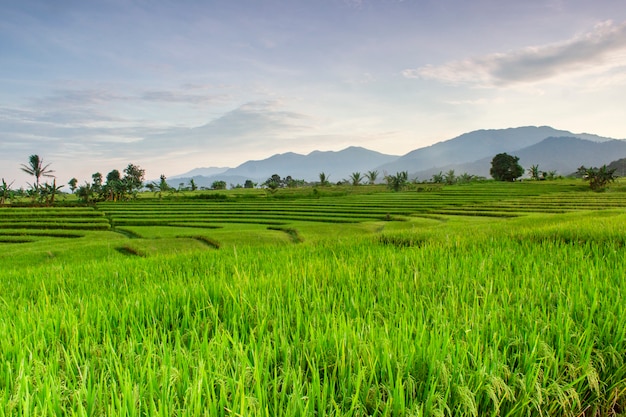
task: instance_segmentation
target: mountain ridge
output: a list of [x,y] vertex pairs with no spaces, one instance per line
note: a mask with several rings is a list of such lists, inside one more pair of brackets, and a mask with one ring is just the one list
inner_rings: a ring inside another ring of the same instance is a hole
[[[520,163],[526,168],[536,164],[543,171],[556,171],[562,175],[568,175],[582,165],[592,166],[607,164],[626,155],[626,140],[609,138],[587,133],[578,134],[545,126],[524,126],[515,128],[497,129],[483,129],[465,133],[456,137],[414,150],[400,156],[381,153],[357,146],[351,146],[339,151],[324,151],[316,150],[304,155],[293,152],[278,153],[264,159],[247,161],[234,168],[227,168],[222,172],[208,176],[192,176],[185,178],[181,175],[172,178],[178,181],[192,178],[200,186],[210,186],[213,181],[221,180],[234,185],[243,183],[247,179],[260,184],[274,174],[312,182],[316,182],[323,171],[332,183],[347,179],[353,172],[359,172],[363,175],[370,171],[377,170],[381,181],[384,175],[404,171],[409,172],[410,177],[428,181],[433,174],[453,170],[458,174],[465,173],[488,177],[491,159],[498,153],[506,152],[520,157]],[[196,169],[189,172],[200,172]]]

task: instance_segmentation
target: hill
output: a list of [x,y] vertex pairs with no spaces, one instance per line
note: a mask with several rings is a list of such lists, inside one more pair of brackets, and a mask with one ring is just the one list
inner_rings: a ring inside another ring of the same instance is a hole
[[[520,158],[520,164],[526,169],[533,165],[538,165],[541,171],[555,171],[561,175],[568,175],[576,171],[581,165],[590,166],[600,166],[608,163],[617,156],[626,155],[626,140],[609,140],[601,142],[580,139],[575,137],[549,137],[534,145],[512,152],[516,156]],[[465,172],[481,176],[490,177],[489,172],[493,155],[471,163],[447,165],[441,168],[426,170],[415,173],[418,178],[424,180],[441,171],[445,172],[453,168],[457,174]]]
[[454,138],[412,151],[394,161],[379,167],[378,170],[390,172],[407,171],[411,174],[421,176],[430,173],[442,171],[463,165],[469,164],[467,169],[462,169],[461,172],[467,172],[479,175],[484,175],[484,169],[480,163],[476,168],[470,168],[474,162],[487,158],[491,159],[495,155],[502,152],[513,153],[539,143],[549,137],[573,137],[592,142],[601,143],[612,140],[612,139],[590,134],[575,134],[569,131],[559,130],[546,126],[537,127],[529,126],[523,127],[503,129],[479,130],[467,133]]
[[225,169],[221,172],[205,175],[205,168],[193,170],[184,175],[174,177],[168,182],[175,187],[181,182],[188,183],[191,178],[200,186],[209,187],[216,180],[224,181],[228,184],[242,184],[248,179],[260,184],[274,174],[284,177],[289,176],[311,182],[317,181],[321,172],[326,173],[332,183],[346,179],[354,172],[378,171],[381,179],[385,173],[408,171],[411,177],[427,181],[434,174],[454,169],[457,174],[466,173],[488,177],[492,157],[499,153],[506,152],[520,157],[520,163],[526,168],[536,164],[544,171],[554,171],[566,176],[582,165],[594,166],[606,164],[617,157],[626,156],[626,141],[608,138],[586,133],[578,134],[545,126],[527,126],[517,128],[482,130],[466,133],[455,138],[414,150],[402,156],[384,154],[359,147],[350,147],[340,151],[315,151],[305,155],[289,152],[275,155],[263,160],[248,161],[235,168]]

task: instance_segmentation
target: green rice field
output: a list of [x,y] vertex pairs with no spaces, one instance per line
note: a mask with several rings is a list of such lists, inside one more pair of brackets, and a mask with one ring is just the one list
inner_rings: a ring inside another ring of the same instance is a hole
[[294,191],[281,189],[273,196],[256,189],[240,196],[236,190],[210,195],[193,194],[81,205],[68,201],[56,207],[2,206],[0,214],[0,416],[587,416],[626,416],[626,184],[617,183],[603,193],[592,192],[582,182],[565,180],[511,183],[488,182],[395,192],[378,187]]

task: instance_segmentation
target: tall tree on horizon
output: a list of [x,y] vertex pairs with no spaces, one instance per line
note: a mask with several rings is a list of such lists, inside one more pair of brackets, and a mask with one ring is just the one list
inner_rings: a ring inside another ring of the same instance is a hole
[[36,180],[33,186],[34,190],[39,190],[40,186],[40,177],[55,177],[51,174],[55,171],[49,169],[50,164],[43,165],[43,158],[40,158],[39,155],[34,154],[29,156],[29,164],[21,164],[21,170],[25,172],[30,175],[34,176]]

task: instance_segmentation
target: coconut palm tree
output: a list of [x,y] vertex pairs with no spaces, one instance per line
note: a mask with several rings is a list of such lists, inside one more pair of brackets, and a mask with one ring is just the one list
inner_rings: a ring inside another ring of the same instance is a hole
[[39,190],[40,186],[40,177],[55,177],[52,174],[54,171],[47,168],[51,165],[49,164],[44,165],[42,157],[41,159],[38,155],[34,154],[29,157],[29,161],[28,165],[24,164],[20,164],[22,165],[21,169],[28,174],[34,176],[36,180],[33,186],[34,190]]
[[362,180],[363,178],[360,172],[355,172],[350,175],[350,180],[353,186],[358,186]]
[[369,184],[374,185],[378,177],[379,173],[377,170],[371,170],[373,171],[368,171],[366,175],[365,176],[368,180]]

